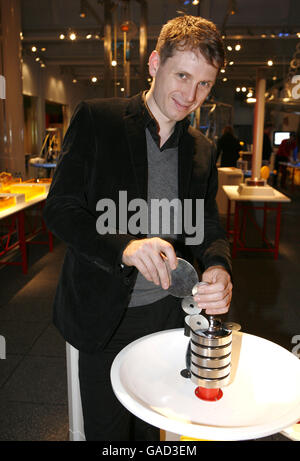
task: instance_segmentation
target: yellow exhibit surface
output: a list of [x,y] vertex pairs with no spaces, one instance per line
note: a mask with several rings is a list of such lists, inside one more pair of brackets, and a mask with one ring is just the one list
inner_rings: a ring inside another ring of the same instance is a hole
[[42,185],[43,184],[51,184],[52,180],[52,178],[38,178],[34,179],[30,179],[23,182],[23,183],[36,184]]
[[45,193],[45,187],[41,185],[42,186],[39,186],[35,184],[28,184],[23,183],[19,184],[16,184],[8,186],[6,186],[3,190],[10,193],[24,194],[25,196],[25,201],[28,201],[41,195]]
[[0,211],[4,210],[11,207],[15,205],[16,203],[15,197],[8,196],[2,195],[4,196],[0,196]]

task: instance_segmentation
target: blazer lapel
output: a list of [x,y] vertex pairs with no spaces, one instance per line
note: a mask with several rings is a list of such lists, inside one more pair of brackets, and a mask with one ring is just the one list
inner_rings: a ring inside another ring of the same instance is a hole
[[191,179],[194,152],[195,148],[194,143],[194,139],[187,130],[181,138],[179,143],[178,152],[178,160],[179,182],[179,197],[181,201],[188,197],[189,193],[189,187]]
[[133,110],[131,113],[131,107],[129,106],[129,113],[124,118],[126,135],[130,153],[131,163],[135,178],[138,192],[138,197],[147,200],[148,170],[147,153],[147,149],[145,131],[141,118]]

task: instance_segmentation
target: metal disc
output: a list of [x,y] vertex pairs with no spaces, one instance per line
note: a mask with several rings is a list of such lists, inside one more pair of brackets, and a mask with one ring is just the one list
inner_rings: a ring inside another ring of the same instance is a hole
[[190,320],[189,325],[190,323],[190,328],[196,333],[198,332],[196,331],[202,330],[206,331],[209,327],[209,322],[207,318],[201,315],[195,315],[191,317]]
[[236,331],[240,331],[241,329],[241,325],[237,323],[233,322],[224,322],[223,325],[223,327],[229,330]]
[[182,308],[186,314],[190,315],[201,314],[199,313],[203,310],[200,308],[199,308],[193,297],[194,296],[188,296],[184,298],[183,299],[181,303]]
[[197,282],[192,289],[192,294],[194,297],[197,293],[197,287],[203,285],[209,285],[209,283],[208,282],[200,281],[202,282]]
[[185,260],[181,258],[177,258],[178,263],[176,269],[171,270],[167,258],[165,261],[168,270],[170,281],[170,285],[167,291],[172,295],[176,297],[183,298],[192,295],[192,290],[195,285],[199,280],[198,274],[195,269],[190,263]]

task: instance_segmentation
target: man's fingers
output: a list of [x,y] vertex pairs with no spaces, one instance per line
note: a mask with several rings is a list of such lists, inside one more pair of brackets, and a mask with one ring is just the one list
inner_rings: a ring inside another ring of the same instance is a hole
[[135,262],[135,266],[138,270],[144,277],[145,279],[149,281],[153,281],[153,277],[147,266],[143,260],[138,258]]
[[177,264],[177,258],[173,247],[168,241],[155,237],[146,239],[132,241],[125,249],[123,253],[123,262],[128,265],[134,265],[142,274],[146,279],[158,285],[160,284],[166,290],[169,286],[169,274],[165,262],[165,258],[168,258],[171,268],[176,268]]
[[169,274],[164,259],[161,255],[162,254],[153,254],[152,257],[153,262],[157,270],[160,281],[162,288],[166,289],[168,288],[170,283]]
[[209,293],[197,293],[194,297],[195,301],[202,302],[216,302],[224,300],[227,296],[231,295],[231,290],[227,289],[225,290],[216,291],[212,291]]
[[[168,245],[163,245],[161,250],[163,254],[167,259],[171,270],[172,270],[176,269],[177,265],[177,257],[173,247],[171,244],[166,244]],[[164,242],[167,243],[169,242]]]
[[194,297],[195,300],[200,308],[205,309],[211,308],[215,308],[217,309],[222,308],[230,304],[231,298],[231,293],[228,293],[223,296],[218,299],[211,298],[209,299],[201,297],[200,299],[196,297]]

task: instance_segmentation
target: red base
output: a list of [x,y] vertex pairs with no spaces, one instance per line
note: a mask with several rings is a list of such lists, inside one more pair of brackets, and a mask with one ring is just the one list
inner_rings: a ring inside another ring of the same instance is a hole
[[198,386],[195,390],[195,395],[199,398],[206,401],[216,401],[222,398],[223,394],[222,390],[218,388],[216,389],[208,389]]

